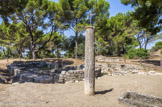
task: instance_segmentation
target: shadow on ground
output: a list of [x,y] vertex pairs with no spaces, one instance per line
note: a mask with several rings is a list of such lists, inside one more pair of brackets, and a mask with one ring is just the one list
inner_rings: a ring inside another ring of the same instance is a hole
[[96,96],[98,94],[105,94],[114,90],[113,89],[112,87],[111,89],[102,91],[97,91],[95,92]]
[[47,59],[42,61],[57,63],[60,63],[68,65],[70,65],[74,63],[74,61],[65,60],[59,59]]
[[[160,66],[160,61],[158,60],[145,60],[141,62],[144,64],[151,64],[155,66]],[[140,63],[140,61],[133,61],[131,62],[136,62]]]

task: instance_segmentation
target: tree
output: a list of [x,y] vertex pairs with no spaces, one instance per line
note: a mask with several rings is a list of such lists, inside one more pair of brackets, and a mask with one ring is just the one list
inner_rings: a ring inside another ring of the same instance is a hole
[[[11,15],[10,16],[14,24],[15,23],[21,22],[24,26],[27,32],[28,32],[28,36],[30,39],[30,49],[29,49],[32,54],[33,59],[37,58],[36,57],[36,53],[42,49],[51,39],[54,32],[56,32],[57,27],[58,28],[56,23],[58,23],[54,20],[56,13],[56,3],[51,1],[45,0],[28,0],[27,4],[23,10],[16,9],[16,13]],[[41,44],[39,44],[40,42],[43,38],[48,38]],[[42,29],[46,31],[47,33],[48,34],[44,34],[44,32],[42,31]],[[49,32],[47,32],[48,30]]]
[[86,22],[90,24],[90,20],[87,20],[87,15],[88,17],[90,12],[95,13],[95,17],[92,17],[92,24],[96,27],[96,31],[98,31],[101,26],[103,27],[102,25],[102,21],[106,21],[109,16],[109,10],[108,12],[109,7],[109,3],[107,1],[103,0],[70,0],[59,0],[60,8],[60,19],[64,25],[69,25],[67,26],[75,32],[75,58],[77,58],[78,54],[78,40],[79,36],[77,35],[81,34],[87,24],[86,23]]
[[69,26],[67,27],[75,32],[75,57],[77,60],[78,54],[78,36],[84,29],[86,24],[85,22],[87,17],[86,14],[87,10],[88,12],[87,4],[87,0],[59,0],[59,5],[60,9],[59,16],[60,16],[59,19],[64,25]]
[[139,33],[135,35],[136,38],[138,42],[139,46],[140,49],[145,48],[143,49],[147,49],[147,45],[152,42],[155,41],[158,35],[150,35],[152,34],[143,30],[142,30],[140,31],[139,32]]
[[130,49],[127,54],[129,58],[132,58],[130,59],[134,58],[138,58],[145,59],[149,58],[149,55],[146,49],[142,48],[143,49]]
[[3,58],[3,54],[0,49],[0,58]]
[[[64,47],[65,45],[64,50],[66,51],[65,56],[68,57],[75,57],[74,52],[75,54],[75,47],[74,49],[75,45],[75,36],[71,36],[65,40],[65,42]],[[84,56],[84,49],[85,37],[81,34],[80,33],[78,40],[78,56],[79,58]]]
[[130,44],[132,47],[132,45],[136,46],[136,42],[134,37],[133,37],[136,32],[134,32],[134,22],[131,16],[131,12],[127,12],[126,14],[119,13],[115,16],[114,16],[109,19],[108,19],[106,23],[104,23],[105,28],[102,30],[96,33],[101,36],[98,37],[98,41],[102,44],[107,47],[109,56],[110,55],[113,55],[118,54],[116,55],[121,56],[121,54],[125,54]]
[[[65,38],[66,39],[64,35],[61,35],[57,32],[55,32],[52,37],[50,41],[44,46],[42,50],[38,52],[40,54],[37,56],[42,58],[45,57],[52,57],[57,56],[55,57],[60,58],[61,54],[61,53],[64,49],[65,45],[64,46],[65,42]],[[44,41],[43,39],[42,42]],[[46,38],[45,39],[46,41]]]
[[0,15],[2,18],[2,20],[3,18],[5,22],[7,22],[10,14],[12,14],[16,12],[16,10],[20,10],[24,9],[25,5],[26,5],[28,0],[0,0]]
[[126,5],[130,5],[129,4],[133,7],[135,7],[135,12],[132,13],[133,18],[136,20],[138,20],[139,24],[138,22],[139,27],[145,28],[146,30],[147,31],[152,33],[150,34],[155,34],[161,30],[161,26],[162,20],[160,17],[161,17],[162,9],[161,0],[121,0],[121,4],[122,3]]
[[14,43],[16,32],[15,34],[16,31],[15,24],[9,24],[1,23],[0,28],[0,45],[2,49],[4,55],[7,59],[7,63],[8,61],[9,56],[11,53],[11,49],[13,46],[13,41]]
[[21,22],[20,22],[18,23],[17,23],[15,27],[17,28],[15,29],[17,29],[15,33],[16,33],[15,38],[16,38],[13,43],[13,48],[17,51],[18,55],[18,56],[20,59],[20,61],[22,57],[22,53],[26,51],[25,50],[29,49],[30,47],[30,39],[28,35],[28,32],[26,30],[24,24],[23,26]]
[[159,51],[157,50],[162,49],[162,41],[160,41],[156,43],[155,46],[153,46],[151,50],[154,51]]
[[[92,17],[92,25],[95,26],[96,32],[97,30],[96,35],[98,35],[97,31],[98,32],[102,32],[103,29],[104,31],[104,24],[107,23],[107,19],[109,18],[109,9],[110,5],[109,2],[108,2],[105,0],[89,0],[89,6],[88,4],[89,10],[89,15],[91,12],[95,15],[93,16]],[[90,24],[90,19],[89,22]]]

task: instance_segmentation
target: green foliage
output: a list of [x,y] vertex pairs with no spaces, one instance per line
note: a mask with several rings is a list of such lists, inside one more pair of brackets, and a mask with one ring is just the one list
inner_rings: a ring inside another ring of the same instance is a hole
[[149,54],[148,54],[147,50],[142,48],[143,49],[138,49],[137,52],[137,56],[140,58],[145,59],[149,58]]
[[[30,49],[30,53],[32,53],[33,57],[33,59],[35,59],[36,53],[40,51],[53,37],[52,38],[54,31],[55,33],[57,28],[58,29],[59,24],[55,20],[55,16],[57,11],[56,7],[55,2],[46,0],[28,0],[24,8],[25,9],[19,10],[17,7],[15,13],[10,15],[10,17],[13,23],[15,24],[19,23],[22,28],[20,32],[18,32],[17,38],[18,38],[15,44],[17,49],[19,52],[20,53],[24,47],[23,44],[20,48],[20,44],[21,44],[23,40],[27,39],[29,41],[24,41],[25,43],[24,42],[25,47],[27,44],[29,51]],[[46,31],[46,35],[45,33]],[[26,33],[23,33],[24,32]]]
[[155,44],[155,45],[158,49],[162,49],[162,41],[160,41]]
[[5,23],[6,22],[7,24],[9,17],[8,16],[12,14],[14,14],[18,9],[20,11],[24,9],[25,5],[26,5],[28,0],[0,0],[0,13],[2,20],[3,18]]
[[80,43],[78,46],[78,55],[80,58],[84,58],[85,52],[85,43]]
[[[131,16],[131,12],[127,12],[126,14],[119,13],[115,16],[114,16],[109,19],[108,19],[106,23],[104,23],[102,30],[98,30],[97,33],[97,40],[100,45],[96,45],[101,47],[102,48],[98,50],[104,50],[108,56],[109,55],[121,56],[121,54],[125,54],[127,51],[133,47],[136,47],[138,43],[137,42],[135,37],[133,37],[134,35],[134,22]],[[105,48],[107,49],[104,49]]]
[[145,59],[149,58],[149,54],[148,54],[147,50],[142,48],[143,49],[130,49],[127,54],[130,59],[135,58],[140,58]]
[[4,57],[3,56],[3,54],[0,50],[0,58]]
[[[62,52],[65,52],[65,56],[74,58],[77,54],[79,58],[84,58],[85,48],[85,37],[82,35],[84,31],[86,26],[90,24],[89,15],[90,11],[96,15],[92,17],[92,25],[95,26],[95,34],[96,38],[95,42],[97,55],[114,56],[121,56],[121,54],[124,58],[127,53],[130,58],[140,57],[141,58],[148,58],[147,50],[142,49],[140,50],[134,48],[141,44],[134,35],[139,34],[139,32],[143,31],[142,37],[139,38],[139,40],[144,41],[146,40],[144,48],[150,42],[158,38],[161,38],[161,34],[156,37],[152,35],[159,31],[159,27],[158,23],[161,24],[161,18],[159,21],[159,10],[161,13],[161,6],[158,0],[155,3],[155,0],[120,0],[126,5],[130,4],[135,7],[135,12],[119,13],[115,16],[109,17],[109,9],[110,5],[108,1],[104,0],[59,0],[59,2],[55,2],[50,0],[0,0],[0,15],[4,20],[0,27],[0,47],[3,47],[2,52],[4,53],[0,53],[0,57],[22,57],[22,53],[28,51],[27,58],[34,58],[35,54],[38,58],[57,57],[61,57]],[[74,30],[75,35],[68,38],[61,34],[68,29]],[[154,50],[162,49],[162,42],[155,44]],[[7,19],[12,21],[7,21]],[[143,47],[143,45],[140,46]]]
[[151,51],[159,51],[157,50],[162,49],[162,41],[160,41],[156,43],[155,46],[152,47]]
[[145,28],[147,31],[153,33],[151,34],[155,34],[160,31],[162,21],[161,16],[162,9],[161,0],[121,0],[122,3],[126,5],[130,5],[129,4],[133,7],[135,7],[135,12],[132,13],[133,18],[136,20],[138,20],[138,23],[139,27]]
[[126,54],[122,54],[122,56],[124,59],[128,58],[128,55]]
[[[75,37],[74,36],[70,36],[70,37],[66,39],[65,43],[65,47],[64,48],[66,52],[65,55],[65,57],[70,57],[74,58],[75,54],[74,55],[75,51]],[[84,56],[84,50],[85,52],[84,48],[85,42],[85,37],[82,35],[80,35],[78,39],[78,57],[81,58]]]
[[131,59],[136,57],[137,55],[137,49],[130,49],[127,54],[129,55],[127,56]]

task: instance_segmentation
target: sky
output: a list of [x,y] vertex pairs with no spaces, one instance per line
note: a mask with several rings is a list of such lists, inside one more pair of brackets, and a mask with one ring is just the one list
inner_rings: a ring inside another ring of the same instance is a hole
[[[134,10],[130,5],[126,6],[122,4],[121,4],[120,0],[105,0],[109,2],[110,6],[109,13],[110,11],[110,17],[113,16],[114,16],[118,13],[121,12],[122,13],[126,13],[128,11],[133,11]],[[64,34],[68,37],[73,35],[74,37],[74,32],[71,30],[67,30],[67,32],[66,30]],[[157,41],[153,42],[155,43],[150,43],[147,48],[147,49],[151,49],[152,47],[153,46],[154,46]],[[58,0],[51,0],[54,1],[58,2]],[[2,22],[1,18],[0,20],[0,24]]]

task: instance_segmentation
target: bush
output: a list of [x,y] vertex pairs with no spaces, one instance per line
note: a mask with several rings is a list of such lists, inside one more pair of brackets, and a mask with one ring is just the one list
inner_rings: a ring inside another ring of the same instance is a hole
[[155,45],[158,49],[162,49],[162,41],[160,41],[155,44]]
[[148,51],[145,49],[137,49],[137,57],[145,59],[148,59],[149,57]]
[[156,43],[155,46],[152,47],[151,51],[159,51],[157,50],[162,49],[162,41],[160,41]]
[[141,58],[145,59],[149,58],[149,55],[146,49],[130,49],[127,54],[130,59],[134,58],[138,57],[136,58]]
[[0,50],[0,58],[3,58],[3,54]]
[[137,49],[130,49],[127,54],[130,59],[135,58],[137,55]]

